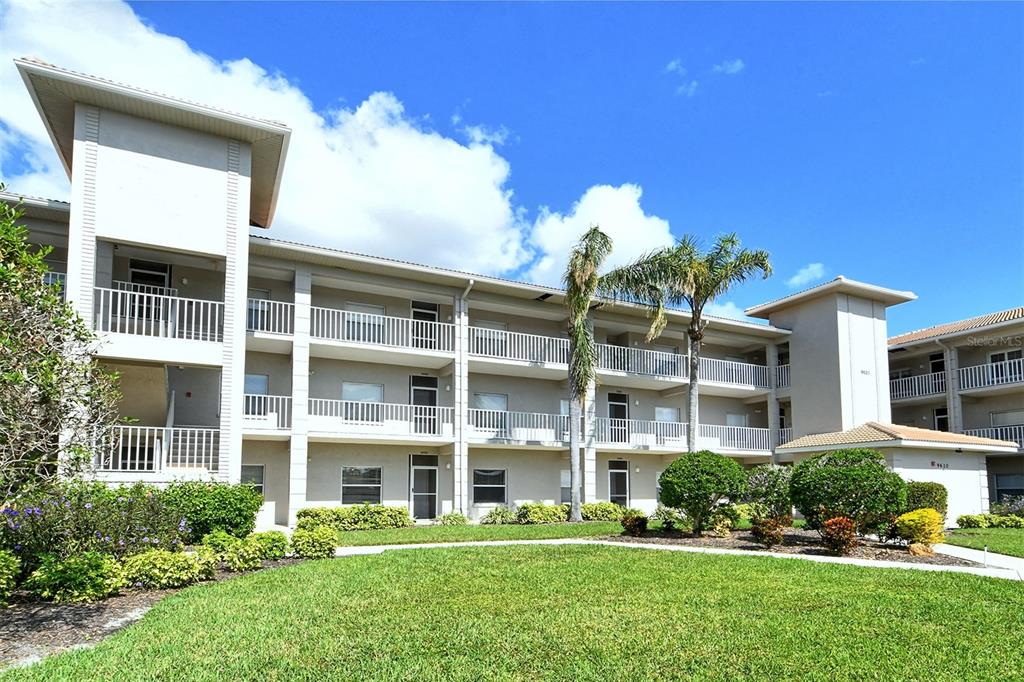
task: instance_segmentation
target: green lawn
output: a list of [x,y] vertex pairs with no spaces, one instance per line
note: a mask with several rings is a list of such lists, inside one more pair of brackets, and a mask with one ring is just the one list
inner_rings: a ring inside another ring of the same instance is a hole
[[1018,557],[1024,557],[1024,529],[998,528],[988,528],[984,529],[956,529],[946,534],[946,543],[981,550],[987,546],[989,551]]
[[419,526],[407,528],[364,531],[345,531],[338,533],[339,545],[344,546],[432,543],[499,540],[527,540],[565,538],[594,537],[622,534],[622,526],[618,521],[610,522],[593,522],[525,525],[511,524],[507,525]]
[[704,555],[599,546],[519,546],[411,550],[306,563],[185,590],[164,600],[137,623],[91,649],[71,651],[31,667],[0,674],[0,680],[149,680],[154,679],[237,680],[481,680],[811,679],[818,680],[1001,680],[1017,678],[1024,667],[1024,591],[1019,583],[960,574],[857,567],[768,558]]

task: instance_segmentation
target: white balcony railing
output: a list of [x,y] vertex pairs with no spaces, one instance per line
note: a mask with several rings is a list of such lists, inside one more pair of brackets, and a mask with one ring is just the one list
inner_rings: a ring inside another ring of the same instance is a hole
[[291,428],[292,408],[292,398],[288,396],[246,394],[243,398],[243,427],[249,429],[287,430]]
[[1024,382],[1024,358],[961,368],[959,371],[960,375],[960,389],[964,390]]
[[597,344],[597,368],[607,370],[625,372],[631,374],[658,376],[682,377],[687,375],[687,359],[685,355],[630,347],[617,346],[608,344]]
[[246,321],[247,331],[289,335],[294,333],[294,303],[250,298],[247,302]]
[[219,459],[219,430],[214,428],[194,427],[173,427],[119,426],[114,428],[111,437],[97,456],[96,467],[99,471],[155,472],[170,469],[201,469],[212,472],[217,471]]
[[95,327],[97,331],[156,337],[219,342],[223,340],[223,303],[219,302],[97,287],[95,291]]
[[746,385],[761,388],[769,388],[769,375],[767,366],[723,360],[714,358],[701,357],[700,362],[700,381]]
[[177,288],[152,285],[140,284],[115,279],[112,283],[112,288],[119,291],[123,291],[164,296],[178,297],[179,293]]
[[793,430],[790,426],[785,428],[779,428],[779,444],[783,444],[788,442],[793,439]]
[[717,448],[759,451],[771,451],[770,429],[754,427],[740,427],[706,424],[700,424],[699,431],[699,439],[701,446],[713,450]]
[[625,419],[598,417],[595,422],[595,438],[598,443],[615,445],[620,444],[633,447],[665,447],[685,449],[687,428],[686,423],[674,422]]
[[558,442],[567,442],[569,438],[569,416],[541,413],[514,412],[480,409],[470,409],[468,413],[470,437],[474,439]]
[[426,436],[453,437],[453,432],[454,408],[313,398],[309,402],[309,430],[313,431],[349,435],[382,436]]
[[775,368],[776,378],[776,387],[781,388],[790,387],[790,364],[783,364],[785,365],[780,365]]
[[311,333],[314,338],[378,346],[452,352],[454,347],[454,324],[418,320],[318,307],[312,307],[311,312]]
[[469,327],[469,351],[470,355],[529,362],[535,364],[567,364],[569,355],[569,339],[475,327]]
[[945,372],[937,372],[922,375],[890,379],[890,400],[896,400],[942,394],[946,392],[947,381]]
[[964,430],[964,434],[979,437],[999,440],[1016,442],[1019,448],[1024,449],[1024,425],[1009,425],[1005,426],[988,427]]

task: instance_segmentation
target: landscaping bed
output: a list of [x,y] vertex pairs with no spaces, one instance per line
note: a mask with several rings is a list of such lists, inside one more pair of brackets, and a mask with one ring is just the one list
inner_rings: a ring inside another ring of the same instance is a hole
[[[741,550],[763,553],[767,551],[800,555],[835,555],[823,546],[818,532],[796,528],[791,528],[783,530],[783,543],[768,550],[754,539],[748,531],[733,531],[726,537],[715,537],[711,536],[695,537],[676,532],[653,532],[641,537],[622,535],[609,536],[608,540],[627,543],[679,545]],[[980,566],[977,563],[937,553],[929,556],[912,556],[905,546],[890,544],[864,539],[861,544],[845,555],[851,558],[953,566]]]

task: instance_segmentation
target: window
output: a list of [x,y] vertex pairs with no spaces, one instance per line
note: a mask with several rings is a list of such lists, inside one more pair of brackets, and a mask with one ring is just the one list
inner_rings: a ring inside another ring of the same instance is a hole
[[629,503],[629,463],[625,461],[608,461],[608,468],[609,492],[609,501],[624,507],[628,507]]
[[995,489],[993,498],[995,502],[1005,502],[1007,498],[1020,496],[1024,495],[1024,475],[1018,474],[996,474],[994,477]]
[[498,469],[473,469],[473,504],[504,504],[506,500],[506,471]]
[[413,344],[415,348],[437,348],[437,323],[439,316],[439,309],[437,304],[411,301],[411,309]]
[[148,286],[157,289],[166,289],[170,287],[170,264],[134,259],[129,259],[130,283],[142,288],[136,290],[145,290],[149,293],[165,293],[160,291],[144,289]]
[[382,469],[378,467],[342,467],[342,504],[380,504],[382,487]]
[[246,374],[244,378],[244,415],[266,415],[268,412],[268,401],[266,396],[268,395],[269,379],[267,375],[251,374]]
[[259,494],[264,495],[264,484],[265,466],[261,464],[255,465],[247,465],[243,464],[241,467],[241,483],[246,484],[252,484],[255,489]]
[[[507,395],[487,393],[474,393],[474,403],[477,409],[482,410],[476,417],[479,426],[500,432],[504,432],[508,429]],[[497,437],[506,437],[506,434],[498,433]]]
[[935,408],[933,411],[934,429],[938,431],[949,432],[949,424],[948,409],[944,407],[940,408]]
[[507,357],[507,324],[500,322],[477,320],[471,330],[472,352],[476,354],[498,357]]
[[735,427],[746,427],[748,422],[746,413],[726,413],[726,426]]
[[560,415],[564,416],[568,416],[570,413],[570,401],[566,399],[561,399],[559,402]]
[[994,427],[1001,426],[1009,426],[1024,425],[1024,410],[1008,410],[1010,411],[992,412],[990,414],[991,425]]
[[944,372],[945,370],[945,360],[944,353],[931,353],[928,358],[930,371],[931,373]]
[[508,398],[506,394],[484,393],[475,393],[473,398],[478,409],[506,412],[508,408]]
[[780,405],[778,417],[779,417],[779,429],[786,429],[788,425],[786,412],[786,408]]
[[376,305],[357,303],[346,303],[344,317],[345,323],[344,328],[345,340],[369,343],[385,343],[383,321],[380,316],[385,316],[385,307],[381,305]]
[[563,504],[569,504],[571,501],[571,474],[570,470],[566,469],[560,471],[560,502]]
[[889,373],[890,380],[896,380],[901,379],[908,378],[912,376],[912,368],[900,368],[898,369],[891,369]]
[[679,408],[673,407],[655,407],[655,421],[664,422],[680,422],[680,412]]
[[358,421],[370,421],[377,422],[382,421],[383,385],[379,384],[348,382],[342,382],[343,419]]
[[262,289],[248,289],[247,294],[247,329],[255,331],[265,330],[267,324],[268,310],[270,295],[270,291]]

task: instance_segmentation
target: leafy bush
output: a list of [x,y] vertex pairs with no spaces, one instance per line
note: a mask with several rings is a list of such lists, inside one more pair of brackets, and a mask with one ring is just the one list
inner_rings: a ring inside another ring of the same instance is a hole
[[262,565],[262,546],[260,542],[249,537],[243,540],[238,540],[233,544],[228,546],[223,556],[224,564],[228,570],[236,572],[252,571],[259,569]]
[[936,510],[944,519],[947,513],[948,491],[944,485],[934,482],[921,482],[909,481],[907,485],[907,511],[930,508]]
[[820,531],[824,545],[834,553],[840,555],[849,554],[859,543],[856,533],[856,524],[852,519],[845,517],[835,517],[827,520],[823,523]]
[[398,507],[365,504],[356,506],[308,508],[297,511],[297,529],[309,529],[321,526],[327,526],[337,531],[362,530],[371,530],[407,527],[415,524],[405,507]]
[[214,578],[217,569],[220,563],[220,559],[215,551],[209,547],[205,546],[197,546],[194,551],[189,554],[196,560],[198,580],[209,580]]
[[199,542],[201,538],[215,530],[221,530],[240,538],[249,535],[254,529],[256,516],[263,502],[263,497],[249,484],[232,484],[192,481],[171,483],[160,495],[177,515],[186,519],[189,530],[187,541],[193,544]]
[[990,506],[990,513],[1003,516],[1020,516],[1024,517],[1024,495],[1007,497],[1002,503],[995,503]]
[[905,513],[897,518],[895,524],[895,529],[900,538],[912,544],[932,545],[944,541],[943,526],[943,517],[936,509],[922,508]]
[[518,506],[516,514],[517,522],[521,524],[541,524],[565,522],[568,521],[569,505],[548,505],[541,503],[525,503]]
[[782,544],[783,540],[783,524],[779,519],[768,517],[760,517],[752,519],[751,534],[757,542],[768,548]]
[[498,505],[480,519],[480,524],[491,525],[505,525],[518,523],[516,513],[504,505]]
[[463,526],[468,524],[468,519],[462,513],[453,511],[443,515],[438,518],[437,523],[443,526]]
[[739,499],[745,491],[747,477],[743,469],[735,460],[707,451],[699,451],[682,456],[668,465],[660,477],[661,497],[665,505],[681,509],[691,521],[694,534],[704,530],[714,509],[724,499]]
[[756,516],[763,516],[763,515],[759,506],[751,503],[740,503],[742,504],[731,505],[735,513],[737,523],[742,522],[750,522]]
[[820,529],[826,518],[843,517],[852,519],[860,532],[872,531],[889,522],[905,509],[907,492],[905,482],[896,474],[887,469],[883,454],[869,449],[849,449],[820,454],[803,461],[794,468],[791,480],[791,496],[795,505],[805,518],[809,528]]
[[735,505],[726,504],[717,506],[712,512],[705,525],[705,530],[712,535],[718,537],[728,537],[732,529],[738,524],[740,517]]
[[292,533],[291,544],[293,554],[298,557],[309,559],[322,559],[334,557],[337,538],[334,530],[327,526],[319,526],[313,528],[297,529]]
[[266,532],[254,533],[246,539],[259,545],[261,558],[265,560],[277,560],[285,558],[287,551],[288,542],[287,535],[280,531],[264,531]]
[[204,574],[203,567],[195,556],[181,552],[156,549],[133,555],[125,559],[122,565],[124,577],[127,584],[137,587],[151,589],[164,589],[182,587],[199,581]]
[[769,464],[763,464],[749,470],[747,480],[747,491],[744,499],[755,507],[752,516],[779,519],[792,518],[792,503],[790,495],[790,482],[793,471],[792,467]]
[[620,522],[625,533],[631,536],[640,537],[646,532],[648,524],[648,517],[642,511],[634,509],[625,509],[621,517]]
[[625,510],[622,506],[611,502],[601,501],[602,502],[586,503],[581,505],[581,514],[584,521],[615,521],[619,520],[623,517]]
[[217,529],[202,538],[202,545],[210,548],[218,559],[223,561],[229,550],[241,542],[240,539],[222,530]]
[[5,550],[0,550],[0,607],[5,606],[9,597],[17,583],[17,580],[20,573],[20,560],[12,552]]
[[668,531],[680,530],[681,531],[691,531],[692,527],[689,521],[681,510],[658,503],[653,519],[660,521],[662,529]]
[[989,514],[978,514],[974,515],[962,515],[957,518],[957,525],[962,528],[1024,528],[1024,516]]
[[91,602],[117,593],[125,584],[121,567],[113,557],[92,551],[64,558],[53,556],[43,556],[39,567],[35,569],[25,582],[25,587],[42,598],[59,603],[70,602]]

